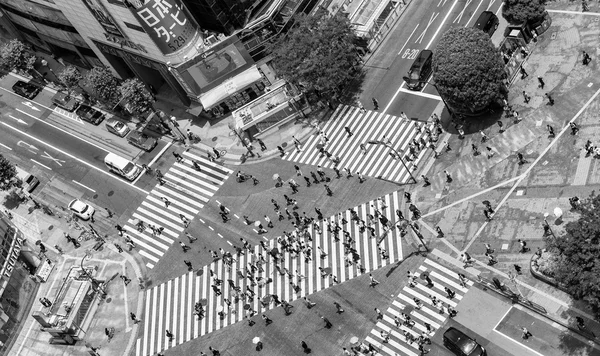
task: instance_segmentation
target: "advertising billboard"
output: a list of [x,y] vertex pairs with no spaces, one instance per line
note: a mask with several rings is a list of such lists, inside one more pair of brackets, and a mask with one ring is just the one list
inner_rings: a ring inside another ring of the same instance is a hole
[[103,5],[100,0],[82,0],[83,2],[88,8],[97,21],[98,21],[103,28],[106,33],[123,38],[125,37],[110,14]]
[[186,10],[180,0],[126,0],[129,7],[142,26],[153,40],[163,54],[170,54],[178,51],[183,48],[194,39],[198,31],[197,25],[188,18]]

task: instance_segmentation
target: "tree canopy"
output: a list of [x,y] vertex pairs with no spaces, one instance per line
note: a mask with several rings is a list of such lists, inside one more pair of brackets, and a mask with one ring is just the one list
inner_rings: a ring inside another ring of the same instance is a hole
[[577,209],[581,216],[577,221],[566,223],[565,232],[562,236],[546,236],[545,241],[547,250],[554,254],[558,261],[553,264],[552,276],[566,287],[567,292],[577,299],[586,301],[600,318],[600,212],[598,208],[600,204],[600,196],[593,193],[588,199],[582,200]]
[[69,65],[62,70],[58,75],[58,79],[64,84],[67,89],[69,96],[75,88],[79,87],[79,84],[83,77],[79,71],[75,66]]
[[92,89],[96,98],[102,102],[109,104],[114,104],[118,101],[119,93],[118,89],[119,85],[119,81],[107,67],[94,66],[86,75],[85,80],[86,85]]
[[473,113],[486,108],[493,102],[497,101],[506,95],[505,85],[503,81],[506,77],[504,65],[499,52],[493,45],[489,36],[483,31],[473,28],[454,27],[448,30],[443,36],[435,49],[433,58],[434,74],[434,79],[438,92],[451,108],[460,113]]
[[280,36],[271,48],[273,56],[273,64],[278,75],[290,83],[303,87],[307,90],[316,90],[322,94],[331,97],[336,97],[340,95],[344,85],[350,81],[356,71],[356,65],[358,61],[356,46],[358,39],[349,19],[341,12],[334,15],[324,12],[318,15],[310,16],[304,14],[298,15],[292,28],[285,34]]
[[29,52],[27,47],[21,41],[14,39],[0,47],[0,60],[1,64],[11,70],[23,71],[27,72],[32,69],[37,58]]
[[153,96],[141,81],[137,78],[132,78],[124,81],[119,87],[119,92],[123,101],[126,105],[127,109],[133,114],[141,114],[152,108],[152,105],[154,100]]
[[14,187],[22,187],[22,181],[17,178],[17,172],[15,166],[7,159],[0,153],[0,190],[5,191],[10,189]]
[[545,12],[545,0],[505,0],[502,9],[502,15],[510,24],[517,25],[523,23],[535,23],[543,19]]

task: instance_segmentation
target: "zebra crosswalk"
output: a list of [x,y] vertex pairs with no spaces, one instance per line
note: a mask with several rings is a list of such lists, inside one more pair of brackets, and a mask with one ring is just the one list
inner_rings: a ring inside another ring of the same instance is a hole
[[[210,264],[145,291],[145,310],[143,318],[143,332],[136,345],[136,356],[145,356],[157,353],[242,320],[254,311],[259,313],[271,309],[274,305],[264,299],[276,294],[279,299],[290,302],[396,262],[403,258],[400,231],[395,227],[397,210],[404,204],[399,193],[395,192],[352,208],[368,225],[363,231],[356,219],[352,220],[350,209],[315,223],[323,233],[317,232],[314,224],[309,226],[310,239],[306,234],[291,243],[304,245],[301,253],[284,247],[286,240],[280,237],[246,249],[244,254],[233,253],[234,259],[229,267],[222,259],[217,259]],[[202,304],[204,309],[204,317],[200,319],[194,315],[196,302]],[[257,270],[250,266],[261,260],[261,256],[266,258]],[[172,340],[165,338],[166,329],[175,335]],[[342,230],[336,238],[334,230],[337,223]],[[274,250],[282,253],[277,259],[273,258]],[[222,281],[221,287],[216,286],[215,277]],[[375,218],[377,210],[384,218]],[[333,225],[329,231],[327,222]]]
[[[447,306],[455,308],[474,283],[466,278],[462,284],[457,273],[427,258],[413,275],[419,276],[426,271],[434,286],[428,286],[424,283],[416,282],[413,287],[409,285],[405,286],[366,338],[363,347],[369,343],[377,349],[377,355],[389,355],[394,356],[399,355],[416,356],[420,355],[418,340],[420,336],[429,338],[442,326],[449,316]],[[414,325],[403,323],[402,313],[408,314]],[[446,291],[446,287],[456,293],[451,299]],[[415,303],[415,298],[420,301],[420,307]],[[435,297],[435,304],[430,296]],[[444,307],[442,314],[440,304]],[[396,325],[398,319],[402,322]]]
[[[123,228],[134,243],[149,269],[153,268],[160,258],[185,229],[184,219],[191,221],[218,190],[232,172],[231,170],[189,152],[183,152],[184,160],[176,163],[163,175],[165,183],[154,188],[133,214]],[[193,165],[194,160],[200,167],[199,171]]]
[[[403,183],[409,181],[411,176],[408,170],[412,170],[425,155],[426,150],[424,146],[429,138],[428,132],[433,128],[433,124],[428,124],[373,111],[362,111],[356,107],[340,104],[326,125],[321,130],[329,140],[327,144],[319,133],[312,135],[302,147],[284,155],[285,160],[303,164],[318,165],[328,168],[333,168],[337,164],[333,160],[338,156],[340,160],[337,165],[338,169],[347,168],[352,172],[359,172],[365,175]],[[416,149],[413,158],[409,159],[410,146],[413,141],[421,144],[421,149]],[[331,157],[320,153],[320,149],[323,145]],[[395,153],[400,154],[405,165],[396,158]],[[384,144],[369,144],[368,141],[378,141]],[[361,150],[361,144],[365,145],[365,150]],[[346,131],[346,127],[350,129],[351,135]]]

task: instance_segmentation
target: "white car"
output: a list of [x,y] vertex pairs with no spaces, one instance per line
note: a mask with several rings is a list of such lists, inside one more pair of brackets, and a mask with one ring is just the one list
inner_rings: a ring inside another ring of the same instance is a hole
[[76,199],[75,199],[70,202],[68,206],[70,210],[74,212],[77,216],[83,220],[88,220],[92,217],[95,212],[95,208],[90,205],[80,200]]

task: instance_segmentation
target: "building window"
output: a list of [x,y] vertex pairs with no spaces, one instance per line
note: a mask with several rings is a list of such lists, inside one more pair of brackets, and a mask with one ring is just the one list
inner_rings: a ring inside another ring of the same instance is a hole
[[141,32],[145,33],[144,29],[140,26],[126,22],[123,23],[129,28]]

